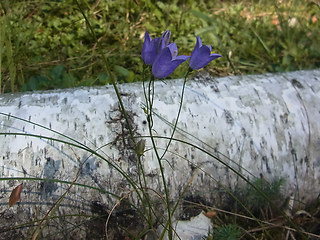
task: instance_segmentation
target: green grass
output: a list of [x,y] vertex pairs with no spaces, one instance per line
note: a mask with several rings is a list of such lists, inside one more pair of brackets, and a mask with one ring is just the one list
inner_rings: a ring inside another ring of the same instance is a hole
[[237,226],[232,224],[227,224],[229,225],[223,225],[213,230],[212,236],[210,236],[209,235],[208,240],[216,239],[214,240],[239,240],[241,235],[241,232]]
[[[118,82],[142,81],[142,62],[140,56],[145,28],[149,30],[153,37],[158,36],[166,29],[171,30],[173,39],[177,44],[180,54],[190,54],[195,44],[195,35],[200,35],[205,44],[211,44],[215,52],[224,56],[208,66],[207,70],[217,76],[236,74],[275,72],[320,68],[320,49],[319,6],[311,0],[278,1],[274,0],[212,1],[154,1],[148,0],[102,1],[84,0],[80,2],[97,36],[98,43],[92,41],[86,22],[73,0],[53,0],[31,1],[3,0],[1,4],[0,59],[1,75],[0,79],[1,93],[6,92],[53,89],[80,86],[88,86],[110,84],[111,80],[103,69],[104,63],[98,53],[102,52],[108,58]],[[171,78],[183,78],[186,68],[186,64],[177,69]]]
[[[225,56],[207,67],[208,71],[217,75],[271,72],[313,68],[319,67],[319,34],[317,14],[320,10],[315,3],[306,1],[285,1],[279,2],[265,1],[215,2],[203,1],[197,2],[193,1],[153,2],[148,0],[103,2],[66,0],[24,1],[1,1],[2,10],[0,40],[1,92],[7,92],[112,84],[117,95],[123,117],[130,133],[129,137],[137,157],[138,181],[136,181],[115,162],[108,160],[100,150],[103,146],[93,149],[70,137],[36,123],[10,115],[16,121],[23,121],[57,134],[59,139],[30,133],[1,132],[0,135],[9,136],[39,138],[57,142],[81,150],[106,162],[125,179],[131,188],[123,196],[87,185],[77,183],[83,162],[79,165],[79,169],[72,182],[61,179],[45,179],[69,185],[44,216],[31,222],[13,226],[13,230],[23,225],[31,228],[30,236],[36,239],[41,237],[41,229],[49,227],[48,223],[58,218],[60,220],[70,215],[56,217],[56,211],[74,186],[100,191],[117,198],[117,202],[110,211],[107,219],[97,215],[92,216],[80,215],[86,219],[101,218],[104,228],[108,225],[111,216],[116,208],[124,208],[145,223],[137,236],[126,231],[132,238],[139,239],[147,233],[155,230],[154,216],[161,219],[160,223],[164,229],[160,239],[167,233],[169,239],[173,239],[174,230],[172,224],[172,219],[179,205],[183,200],[192,180],[186,183],[180,197],[171,205],[171,195],[167,188],[162,165],[171,142],[176,142],[192,147],[210,157],[217,163],[224,165],[247,184],[246,188],[239,188],[235,191],[230,190],[199,166],[193,166],[203,172],[205,176],[217,182],[223,193],[229,196],[230,211],[222,210],[213,221],[215,228],[208,239],[238,239],[242,236],[255,239],[271,239],[276,236],[283,240],[287,232],[296,238],[305,239],[313,230],[298,223],[284,212],[277,204],[282,202],[281,195],[282,178],[270,183],[262,177],[250,181],[240,172],[205,149],[183,140],[174,138],[182,104],[186,79],[186,65],[179,67],[171,77],[185,77],[182,89],[180,105],[175,122],[172,126],[173,130],[171,137],[154,136],[153,115],[154,79],[143,85],[145,96],[145,110],[150,136],[135,136],[117,87],[117,83],[142,80],[142,63],[140,56],[144,32],[146,28],[155,36],[159,36],[164,29],[172,30],[173,39],[178,45],[181,54],[190,54],[195,43],[195,36],[200,35],[205,44],[212,44],[217,52]],[[158,160],[159,170],[162,177],[163,194],[148,188],[142,161],[145,145],[144,137],[152,140],[152,148],[147,150],[154,152]],[[152,193],[156,196],[166,211],[158,217],[155,209],[159,207],[151,197]],[[168,144],[160,156],[156,143],[156,139],[166,139]],[[0,178],[0,181],[23,180],[27,182],[45,180],[37,177],[29,178]],[[127,199],[134,193],[141,204],[136,206]],[[273,225],[272,218],[280,219],[282,225]],[[70,232],[81,228],[82,223],[76,223]],[[8,113],[0,113],[2,117],[9,117]],[[302,232],[306,228],[310,233]],[[99,230],[96,226],[92,231]]]

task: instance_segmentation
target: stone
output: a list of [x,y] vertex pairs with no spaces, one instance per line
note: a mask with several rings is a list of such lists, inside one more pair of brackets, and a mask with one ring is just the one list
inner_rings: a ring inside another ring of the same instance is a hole
[[[210,218],[206,217],[203,213],[200,213],[200,214],[194,217],[193,217],[189,220],[184,220],[186,221],[181,220],[175,221],[173,222],[174,232],[175,233],[173,239],[176,240],[180,239],[189,240],[201,240],[206,239],[207,236],[208,238],[208,233],[213,231],[212,230],[212,226]],[[160,225],[158,233],[159,232],[158,236],[159,234],[160,235],[163,229]],[[165,240],[168,240],[168,236],[166,234]]]

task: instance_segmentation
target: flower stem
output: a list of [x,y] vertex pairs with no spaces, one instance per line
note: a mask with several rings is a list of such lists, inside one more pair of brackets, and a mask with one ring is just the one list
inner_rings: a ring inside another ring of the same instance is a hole
[[192,72],[192,70],[190,67],[185,75],[182,89],[180,101],[179,107],[176,120],[175,119],[175,124],[174,124],[172,133],[168,143],[160,159],[162,159],[168,150],[169,146],[170,146],[171,142],[176,130],[179,118],[181,113],[183,101],[185,88],[187,80],[187,78],[190,72]]
[[[144,86],[144,92],[146,103],[146,110],[149,133],[152,143],[153,148],[157,158],[164,187],[165,196],[167,207],[168,221],[166,225],[168,228],[168,236],[169,240],[172,240],[173,238],[172,217],[176,208],[171,212],[170,199],[170,195],[167,186],[163,168],[162,164],[162,160],[168,150],[176,130],[180,114],[181,114],[184,93],[187,80],[187,77],[192,70],[193,69],[189,68],[184,78],[184,81],[182,89],[180,103],[177,115],[171,136],[167,145],[162,155],[160,156],[154,139],[153,132],[153,124],[152,111],[154,96],[154,77],[149,82],[147,93]],[[165,227],[164,231],[167,229]],[[162,236],[163,238],[163,233]]]
[[[160,155],[159,155],[153,134],[153,122],[152,111],[154,96],[154,79],[153,75],[151,79],[149,82],[148,86],[148,90],[146,91],[144,86],[144,93],[146,104],[146,109],[145,111],[147,115],[147,120],[148,124],[149,134],[155,154],[158,161],[158,163],[160,170],[161,175],[164,188],[166,204],[167,206],[168,221],[166,225],[170,225],[169,226],[168,234],[169,240],[172,240],[173,229],[172,226],[172,216],[170,204],[170,200],[169,191],[168,191],[165,177]],[[166,227],[164,230],[165,231]]]
[[[137,147],[137,146],[133,131],[131,126],[127,112],[125,108],[118,88],[116,83],[116,79],[110,68],[110,64],[109,64],[108,60],[103,53],[100,52],[100,54],[104,63],[105,68],[111,80],[112,85],[116,94],[120,107],[122,113],[125,119],[128,130],[129,130],[130,138],[133,144],[133,147],[136,151]],[[97,39],[96,35],[86,15],[80,5],[78,1],[79,0],[75,0],[76,3],[87,24],[88,27],[95,42],[99,43]],[[139,191],[135,183],[131,180],[129,182],[135,190],[145,209],[144,200]],[[146,184],[144,173],[141,161],[141,157],[137,152],[136,154],[138,158],[138,163],[140,167],[139,169],[142,173],[145,183]],[[142,195],[146,197],[147,195],[144,190],[145,189],[142,184],[140,180],[140,190],[142,193]],[[149,207],[151,207],[149,200]]]

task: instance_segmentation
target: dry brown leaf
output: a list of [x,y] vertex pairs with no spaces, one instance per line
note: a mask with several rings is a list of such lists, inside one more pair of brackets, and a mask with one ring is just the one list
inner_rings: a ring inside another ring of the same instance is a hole
[[316,23],[318,20],[319,19],[315,16],[314,15],[311,19],[312,23]]
[[20,200],[21,191],[22,191],[23,184],[22,183],[15,188],[13,190],[11,193],[10,197],[9,198],[9,207],[13,206],[16,202]]
[[202,213],[206,216],[206,217],[211,218],[215,217],[217,214],[217,212],[215,211],[209,211],[207,212]]

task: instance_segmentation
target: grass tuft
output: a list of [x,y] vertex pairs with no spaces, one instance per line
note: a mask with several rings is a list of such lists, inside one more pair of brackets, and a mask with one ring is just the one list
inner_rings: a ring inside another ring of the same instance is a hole
[[[190,54],[195,43],[196,35],[200,35],[203,41],[213,46],[214,51],[222,54],[224,58],[218,59],[215,64],[207,66],[207,71],[218,76],[253,73],[276,72],[320,68],[320,49],[319,6],[312,0],[272,1],[267,0],[251,1],[199,1],[156,1],[101,1],[87,0],[80,3],[95,32],[97,41],[93,42],[85,19],[72,0],[64,1],[4,1],[1,5],[1,30],[2,34],[0,59],[1,67],[1,92],[40,90],[47,89],[111,84],[110,74],[104,70],[104,63],[100,55],[101,51],[113,67],[112,72],[116,77],[118,83],[137,81],[142,81],[143,66],[140,57],[143,34],[146,28],[157,37],[166,29],[173,31],[180,54]],[[183,78],[186,69],[180,66],[170,78]],[[51,74],[58,68],[63,68],[63,76]]]

